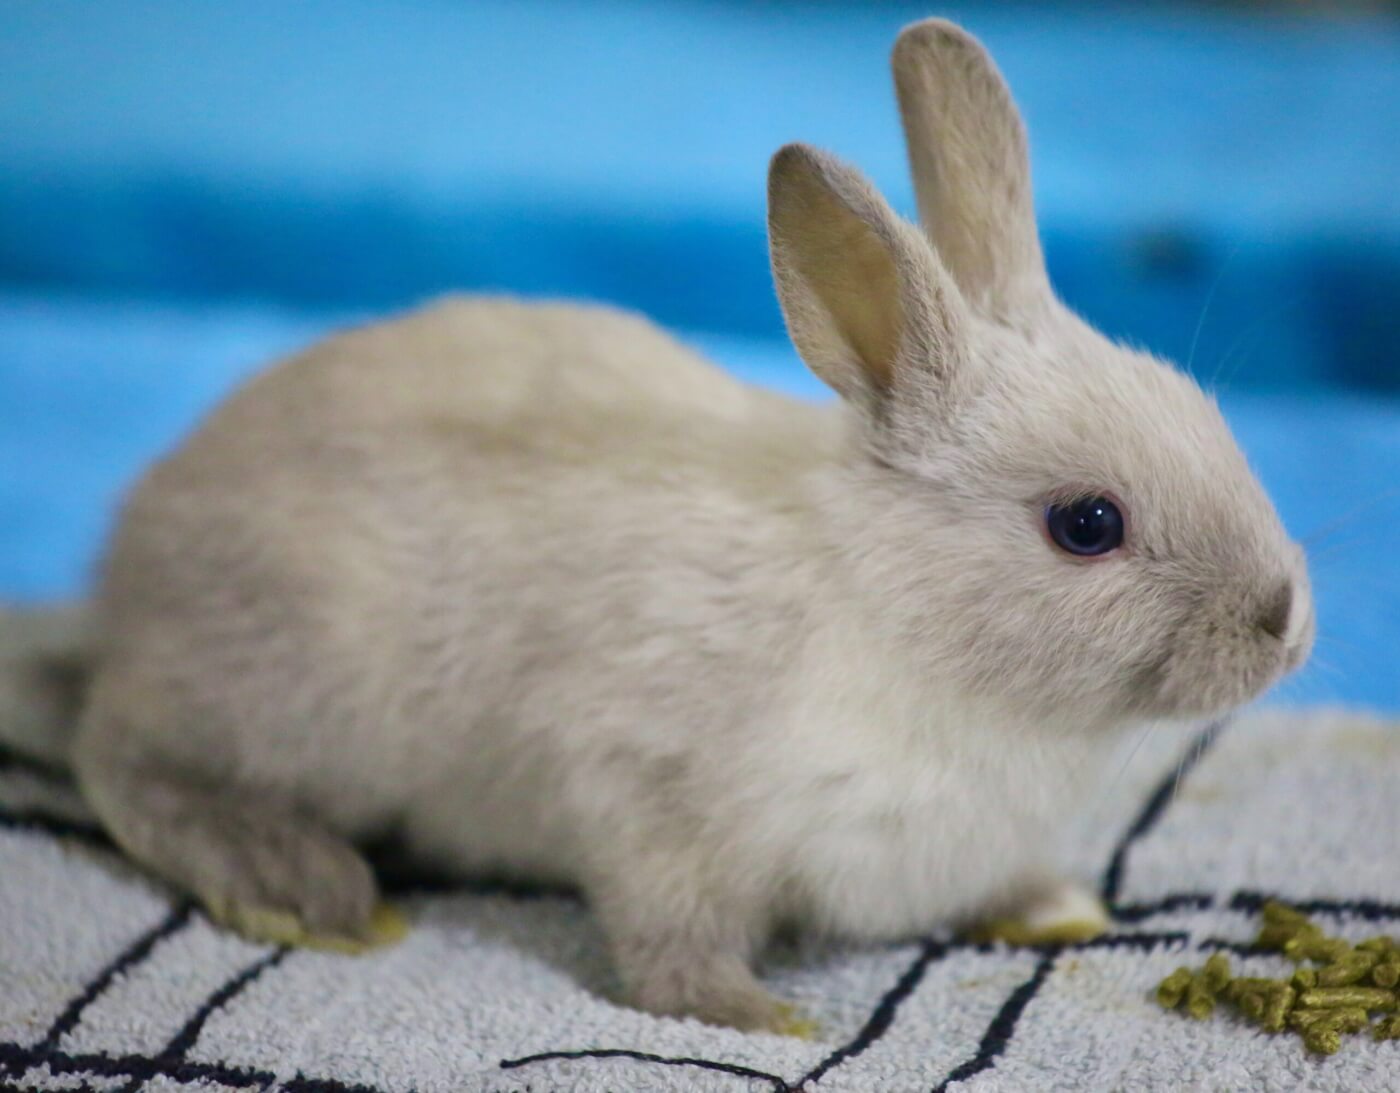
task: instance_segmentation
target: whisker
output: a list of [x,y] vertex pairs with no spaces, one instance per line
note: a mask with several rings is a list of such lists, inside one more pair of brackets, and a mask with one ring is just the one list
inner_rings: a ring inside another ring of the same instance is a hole
[[[1242,242],[1237,242],[1226,256],[1207,294],[1192,337],[1185,366],[1185,372],[1190,373],[1205,321],[1212,303],[1233,259],[1238,255],[1242,247]],[[1211,381],[1212,386],[1215,377]]]
[[1362,651],[1360,646],[1331,634],[1318,634],[1316,640],[1319,645],[1332,646],[1337,646],[1344,650],[1354,652],[1358,652]]
[[1346,679],[1348,675],[1346,671],[1326,660],[1318,657],[1314,654],[1309,663],[1308,668],[1329,672],[1340,679]]
[[[1148,722],[1130,751],[1128,757],[1112,777],[1098,782],[1097,789],[1080,813],[1088,821],[1094,821],[1104,816],[1103,809],[1110,799],[1114,790],[1124,775],[1132,758],[1137,752],[1142,743],[1152,730],[1152,723]],[[1076,765],[1076,773],[1089,765],[1087,761]]]
[[1309,566],[1315,566],[1320,562],[1326,561],[1330,563],[1336,561],[1342,548],[1371,545],[1364,536],[1357,535],[1346,539],[1337,540],[1315,552],[1309,551],[1307,558]]
[[1185,759],[1178,762],[1174,775],[1172,791],[1169,806],[1175,806],[1178,796],[1182,779],[1186,765]]
[[1106,796],[1120,781],[1136,755],[1144,743],[1153,732],[1157,725],[1157,721],[1149,721],[1146,725],[1115,774],[1107,783],[1101,795]]
[[[1274,319],[1282,312],[1296,306],[1303,298],[1302,293],[1296,293],[1291,297],[1280,301],[1265,310],[1263,314],[1247,325],[1243,331],[1236,337],[1218,363],[1209,385],[1213,391],[1216,387],[1216,381],[1224,367],[1244,341],[1251,336],[1257,339]],[[1239,366],[1238,364],[1225,381],[1224,387],[1228,386]]]
[[1190,751],[1179,760],[1175,772],[1172,791],[1169,805],[1175,805],[1179,792],[1184,773],[1188,766],[1194,767],[1210,740],[1210,735],[1203,735],[1197,737]]
[[1368,510],[1385,501],[1400,495],[1400,487],[1392,487],[1381,491],[1353,507],[1346,512],[1304,537],[1301,541],[1305,547],[1339,530]]
[[[1236,342],[1236,347],[1240,350],[1223,382],[1223,389],[1227,390],[1240,369],[1250,358],[1264,334],[1269,328],[1267,323],[1258,323],[1249,333],[1247,342],[1243,337]],[[1230,351],[1234,355],[1234,348]]]
[[[1330,686],[1334,682],[1345,681],[1351,677],[1352,673],[1323,658],[1319,658],[1315,655],[1291,678],[1300,682],[1316,682]],[[1323,678],[1322,672],[1331,672],[1331,678]]]

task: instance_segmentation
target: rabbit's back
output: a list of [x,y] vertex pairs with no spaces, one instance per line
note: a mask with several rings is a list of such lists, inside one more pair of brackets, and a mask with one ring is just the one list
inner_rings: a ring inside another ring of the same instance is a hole
[[[681,679],[695,654],[763,671],[752,634],[796,595],[791,577],[772,574],[802,531],[783,515],[805,475],[830,461],[840,437],[828,411],[743,386],[637,317],[604,310],[456,299],[400,320],[339,335],[256,378],[227,401],[135,490],[121,518],[105,571],[101,600],[110,656],[97,685],[178,697],[182,714],[133,713],[141,732],[217,774],[235,770],[357,830],[394,810],[427,771],[456,763],[478,717],[500,725],[519,719],[520,696],[550,694],[561,709],[591,692],[626,693],[661,659]],[[560,758],[541,743],[541,764]]]
[[788,402],[739,382],[639,315],[607,307],[525,302],[492,297],[449,297],[406,315],[335,335],[260,375],[220,407],[202,433],[257,433],[264,440],[297,435],[288,425],[313,419],[326,429],[361,428],[420,419],[441,419],[495,428],[525,419],[574,432],[597,423],[635,417],[642,421],[680,414],[702,429],[707,421],[732,422]]

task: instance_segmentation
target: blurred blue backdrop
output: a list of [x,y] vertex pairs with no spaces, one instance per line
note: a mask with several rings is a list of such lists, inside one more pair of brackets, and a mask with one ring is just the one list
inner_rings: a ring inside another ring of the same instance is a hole
[[1381,9],[1302,12],[1263,4],[1067,4],[494,0],[238,2],[5,0],[0,22],[0,598],[79,595],[121,488],[241,375],[332,327],[455,288],[594,298],[642,309],[741,374],[799,393],[822,394],[785,343],[767,272],[762,202],[767,156],[788,139],[823,144],[863,166],[902,211],[913,212],[886,58],[899,26],[930,13],[958,18],[990,45],[1029,121],[1040,212],[1052,277],[1065,299],[1112,334],[1175,358],[1214,388],[1290,526],[1312,550],[1322,633],[1314,665],[1282,695],[1400,709],[1400,168],[1400,20]]

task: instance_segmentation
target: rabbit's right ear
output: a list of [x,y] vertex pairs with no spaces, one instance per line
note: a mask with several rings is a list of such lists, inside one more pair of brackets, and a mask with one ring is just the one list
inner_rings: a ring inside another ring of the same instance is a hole
[[802,144],[790,144],[774,155],[769,172],[769,227],[771,259],[777,291],[791,339],[810,369],[847,400],[880,416],[879,405],[893,399],[906,404],[916,401],[925,416],[948,407],[964,373],[966,321],[959,291],[920,231],[898,218],[860,174],[833,157]]
[[1006,84],[987,51],[972,35],[944,19],[929,19],[907,26],[898,37],[892,55],[892,65],[922,225],[971,306],[996,319],[1013,319],[1051,299],[1035,220],[1025,126]]

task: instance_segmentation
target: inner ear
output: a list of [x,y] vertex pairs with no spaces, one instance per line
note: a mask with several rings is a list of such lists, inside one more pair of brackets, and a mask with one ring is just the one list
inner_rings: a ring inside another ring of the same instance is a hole
[[776,288],[793,344],[812,370],[842,396],[865,411],[902,402],[928,417],[947,407],[958,372],[964,329],[957,290],[920,231],[899,219],[862,175],[835,158],[802,145],[788,145],[774,157],[769,176],[769,229]]
[[866,375],[876,386],[887,390],[894,382],[894,368],[906,322],[899,278],[887,243],[864,221],[852,215],[832,195],[823,192],[810,196],[815,207],[809,220],[810,248],[804,273],[811,290],[830,315],[840,335],[858,359]]

